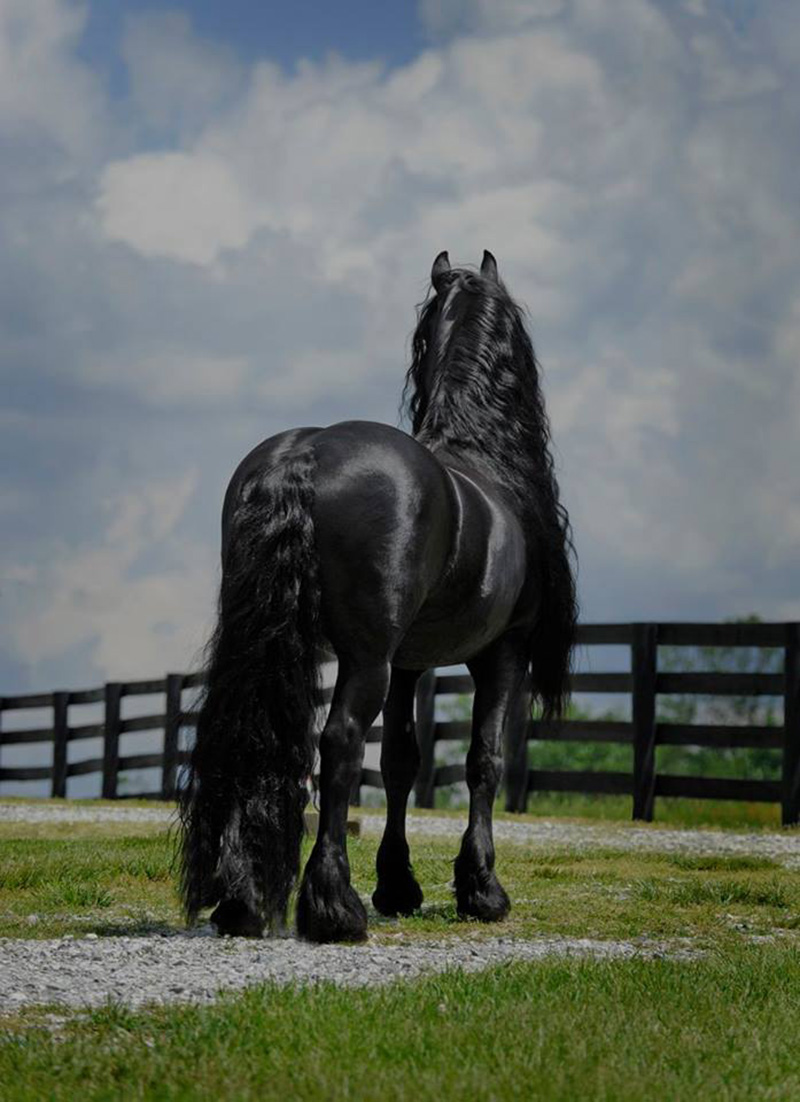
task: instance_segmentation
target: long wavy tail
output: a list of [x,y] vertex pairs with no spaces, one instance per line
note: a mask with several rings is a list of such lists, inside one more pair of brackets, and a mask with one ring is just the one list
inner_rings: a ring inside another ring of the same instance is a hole
[[534,696],[541,703],[544,720],[563,717],[569,701],[569,681],[576,635],[578,608],[575,579],[571,560],[574,556],[569,520],[564,508],[557,503],[541,542],[541,603],[531,644],[531,679]]
[[313,769],[314,723],[319,697],[319,679],[316,652],[319,636],[319,586],[312,517],[314,458],[308,450],[250,478],[240,489],[225,550],[217,626],[208,647],[206,686],[197,724],[197,736],[180,802],[182,824],[181,891],[187,917],[192,921],[201,909],[222,901],[233,902],[272,929],[284,923],[289,897],[299,869],[307,779]]

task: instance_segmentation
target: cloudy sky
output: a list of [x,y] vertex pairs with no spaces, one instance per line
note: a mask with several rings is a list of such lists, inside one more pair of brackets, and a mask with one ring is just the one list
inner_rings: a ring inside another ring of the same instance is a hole
[[221,497],[236,462],[257,441],[285,427],[361,417],[395,423],[410,334],[434,254],[446,247],[454,261],[476,263],[485,247],[495,252],[510,290],[529,307],[557,444],[563,497],[573,517],[584,619],[719,618],[756,611],[765,618],[799,618],[800,469],[800,186],[800,6],[793,0],[453,0],[261,3],[255,0],[140,5],[136,0],[0,0],[0,692],[86,685],[111,677],[153,676],[192,665],[213,611]]

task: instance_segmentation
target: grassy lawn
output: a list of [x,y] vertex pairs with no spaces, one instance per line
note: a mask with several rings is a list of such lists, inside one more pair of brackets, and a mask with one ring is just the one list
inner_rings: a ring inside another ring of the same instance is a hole
[[[734,830],[743,831],[781,830],[780,806],[776,804],[735,801],[660,797],[655,800],[655,819],[647,828]],[[516,822],[534,821],[543,818],[642,826],[641,822],[631,823],[631,797],[623,796],[541,792],[529,794],[527,814],[506,813],[500,800],[495,807],[495,819]],[[451,791],[447,786],[436,791],[436,806],[434,810],[417,809],[415,814],[460,817],[465,815],[463,792]],[[380,811],[383,806],[382,802],[359,809],[365,812]]]
[[[771,803],[658,797],[655,802],[655,822],[650,826],[654,829],[660,827],[702,829],[777,830],[781,828],[780,805]],[[505,813],[502,798],[497,801],[495,812],[497,818],[516,822],[550,818],[613,822],[619,824],[631,824],[631,800],[630,796],[586,795],[578,793],[560,793],[534,792],[529,795],[527,815]],[[66,800],[2,797],[2,803],[21,805],[97,807],[161,809],[170,812],[174,810],[173,803],[132,799],[105,801],[96,799]],[[463,786],[446,787],[436,790],[436,810],[415,809],[416,815],[449,815],[462,818],[465,813]],[[377,801],[373,806],[368,799],[364,808],[354,809],[354,814],[382,811],[382,794],[366,788],[363,791]],[[124,832],[135,829],[134,824],[121,824]],[[0,838],[9,825],[0,822]]]
[[[655,802],[655,827],[752,830],[779,829],[781,825],[779,804],[720,800],[679,799],[659,797]],[[594,820],[629,822],[631,817],[631,798],[627,796],[596,796],[566,793],[532,793],[529,798],[528,813],[535,817],[567,817]]]
[[55,1036],[44,1028],[14,1023],[0,1049],[0,1080],[5,1098],[312,1099],[637,1099],[795,1099],[800,1093],[796,1040],[800,1019],[800,958],[793,948],[741,946],[694,961],[556,961],[507,965],[476,975],[453,973],[379,990],[341,991],[327,985],[311,989],[260,987],[205,1008],[182,1007],[132,1013],[112,1006],[66,1022]]
[[[714,944],[752,934],[800,931],[800,878],[770,858],[746,856],[693,857],[671,853],[627,852],[612,848],[543,848],[525,844],[497,843],[497,868],[513,902],[512,916],[500,928],[459,921],[450,888],[457,839],[412,837],[412,859],[426,898],[422,913],[398,921],[371,915],[371,934],[379,940],[400,936],[418,938],[505,933],[521,936],[541,934],[622,938],[649,936],[703,938]],[[93,932],[102,935],[182,927],[172,869],[175,836],[161,823],[0,823],[0,936],[49,937]],[[363,896],[372,892],[377,836],[351,838],[349,848],[354,883]]]
[[[678,855],[558,849],[547,853],[521,845],[499,844],[498,869],[513,902],[512,914],[501,932],[523,936],[551,934],[616,938],[638,936],[731,938],[743,929],[759,933],[800,928],[800,880],[768,858],[742,857],[696,858]],[[0,936],[45,937],[89,933],[131,933],[181,925],[170,869],[172,846],[164,832],[138,837],[92,837],[84,830],[80,839],[1,839],[0,844]],[[498,928],[458,921],[450,890],[455,840],[415,839],[412,850],[415,868],[427,898],[421,914],[397,921],[372,916],[372,936],[381,939],[399,934],[415,937],[497,934]],[[377,838],[352,839],[349,848],[354,881],[361,893],[372,891]]]
[[[558,960],[506,965],[475,975],[453,973],[379,990],[283,989],[267,985],[223,998],[212,1007],[172,1007],[132,1012],[113,1006],[86,1015],[60,1011],[55,1028],[42,1007],[0,1020],[0,1097],[12,1099],[67,1098],[273,1098],[394,1099],[409,1098],[686,1099],[701,1093],[713,1098],[791,1099],[800,1096],[796,1038],[800,1023],[800,876],[769,859],[749,856],[707,857],[602,849],[539,849],[526,845],[499,844],[497,867],[513,901],[512,918],[497,928],[458,921],[449,889],[457,839],[414,837],[411,854],[427,899],[421,915],[396,921],[371,916],[372,940],[559,934],[600,938],[689,938],[704,954],[693,960]],[[173,841],[162,823],[23,824],[0,823],[0,935],[15,937],[131,933],[181,925],[171,870]],[[354,882],[363,895],[372,891],[377,838],[366,836],[349,841]]]

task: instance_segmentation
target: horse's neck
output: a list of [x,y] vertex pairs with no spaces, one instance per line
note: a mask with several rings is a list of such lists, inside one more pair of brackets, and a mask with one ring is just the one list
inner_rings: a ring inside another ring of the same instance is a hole
[[502,480],[497,478],[489,461],[478,450],[473,451],[468,448],[456,448],[443,444],[425,444],[442,465],[450,471],[457,472],[473,482],[491,496],[508,497],[507,487],[504,486]]

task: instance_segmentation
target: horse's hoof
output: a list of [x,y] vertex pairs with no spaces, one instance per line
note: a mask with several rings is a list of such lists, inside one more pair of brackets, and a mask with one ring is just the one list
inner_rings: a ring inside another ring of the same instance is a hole
[[306,879],[301,886],[297,902],[296,922],[298,935],[308,941],[319,943],[342,942],[361,942],[367,939],[367,912],[361,900],[351,885],[337,885],[334,891],[320,891],[319,886]]
[[242,901],[232,899],[222,901],[211,915],[210,920],[220,936],[231,936],[261,938],[264,932],[264,923],[262,919],[251,911]]
[[339,942],[358,942],[367,938],[367,914],[364,905],[349,882],[349,871],[344,853],[318,843],[307,864],[297,898],[296,923],[299,936],[316,943]]
[[485,922],[499,922],[506,918],[510,910],[510,899],[500,883],[496,881],[489,889],[483,889],[471,892],[461,892],[456,888],[456,897],[457,911],[460,918],[470,918]]
[[406,870],[405,876],[402,874],[392,881],[379,881],[372,896],[372,902],[378,912],[386,917],[408,916],[419,910],[423,901],[423,892],[410,870]]
[[454,887],[456,899],[457,910],[459,917],[477,919],[483,922],[497,922],[502,920],[508,915],[510,908],[510,900],[493,870],[477,867],[467,858],[460,854],[455,863]]
[[405,839],[397,839],[384,837],[379,848],[376,861],[377,883],[371,900],[377,911],[383,915],[390,917],[411,915],[420,908],[423,900],[423,893],[415,878],[410,862],[409,848]]

